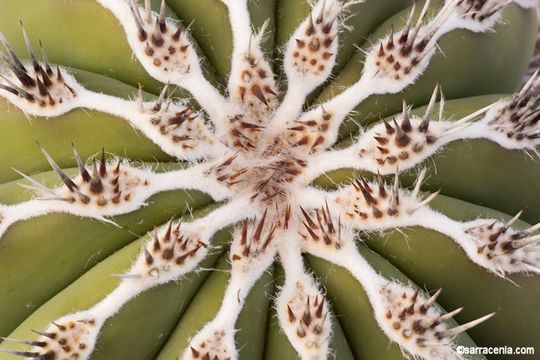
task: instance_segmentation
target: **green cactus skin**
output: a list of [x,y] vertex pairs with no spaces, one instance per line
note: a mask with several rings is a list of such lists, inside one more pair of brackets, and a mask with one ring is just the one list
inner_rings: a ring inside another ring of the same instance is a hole
[[[524,156],[520,151],[507,151],[489,142],[482,140],[470,140],[465,142],[457,142],[450,144],[422,165],[426,167],[430,180],[425,183],[425,190],[435,191],[442,186],[443,194],[494,209],[509,214],[514,214],[522,209],[526,209],[523,215],[524,220],[533,223],[540,214],[540,208],[537,203],[528,201],[531,192],[539,191],[537,179],[540,174],[534,160]],[[446,101],[445,117],[458,119],[466,114],[476,111],[505,95],[485,95],[474,97]],[[330,173],[329,177],[321,176],[315,180],[315,184],[327,188],[331,188],[340,183],[347,182],[359,173],[351,169],[341,169]],[[513,189],[511,195],[497,191],[507,184],[515,182],[514,174],[520,174],[520,186]],[[401,179],[406,186],[411,186],[416,178],[416,173],[405,173]],[[425,111],[425,107],[419,107],[412,112],[420,115]],[[493,166],[489,159],[496,159],[501,168]],[[344,141],[340,146],[344,146],[348,141]],[[371,176],[363,171],[362,175]],[[468,169],[465,174],[462,169]]]
[[[317,257],[309,257],[308,262],[317,274],[325,281],[325,285],[334,304],[340,313],[356,314],[352,317],[340,317],[340,323],[347,333],[361,332],[367,336],[350,338],[349,342],[354,354],[355,358],[377,358],[383,352],[388,359],[402,359],[403,355],[396,344],[389,346],[385,335],[380,330],[375,321],[366,321],[366,315],[372,311],[368,300],[363,294],[354,278],[349,275],[345,269],[334,266]],[[362,244],[359,250],[372,264],[376,269],[385,275],[407,283],[413,282],[409,279],[389,262]],[[474,346],[472,340],[465,334],[458,341],[462,346]],[[353,293],[363,295],[357,296],[340,296],[345,292],[350,292],[351,287],[357,290]],[[477,357],[482,360],[485,357]]]
[[[440,42],[441,52],[434,57],[425,73],[415,84],[399,94],[370,97],[355,109],[356,113],[351,119],[365,125],[379,119],[379,115],[386,116],[394,114],[400,110],[403,97],[417,108],[426,104],[437,81],[444,85],[444,91],[446,99],[454,99],[489,94],[502,94],[514,92],[520,83],[520,76],[526,69],[534,48],[530,45],[523,47],[524,44],[533,44],[536,33],[534,14],[512,4],[505,11],[504,17],[509,20],[507,24],[497,24],[495,30],[497,34],[472,35],[461,30],[447,34]],[[361,52],[357,52],[331,86],[327,87],[320,96],[320,100],[326,100],[341,91],[339,89],[354,83],[361,72],[363,59]],[[391,26],[398,27],[403,24],[407,9],[387,20],[371,33],[370,40],[379,38],[388,32]],[[352,132],[357,131],[352,121],[342,125],[341,134],[344,138]],[[517,32],[523,36],[520,42],[514,42],[510,40]],[[497,62],[491,62],[486,59],[497,57]],[[508,45],[516,47],[511,49]],[[465,63],[463,59],[468,59]]]
[[[529,308],[540,304],[537,295],[539,290],[538,281],[531,277],[513,276],[508,278],[516,284],[500,279],[488,280],[485,273],[452,255],[453,252],[459,251],[452,242],[437,233],[422,228],[413,228],[403,234],[391,233],[383,238],[387,241],[368,240],[368,245],[383,256],[392,254],[392,263],[414,279],[416,273],[428,269],[429,276],[421,278],[426,287],[434,286],[434,280],[449,292],[442,294],[439,301],[442,306],[451,307],[459,303],[465,307],[464,311],[455,318],[460,321],[470,318],[476,309],[489,307],[499,309],[497,318],[493,320],[490,329],[471,329],[470,334],[477,341],[494,346],[503,342],[511,343],[515,346],[538,346],[538,340],[535,335],[538,331],[537,324],[527,322],[527,325],[510,333],[503,331],[509,322],[526,321],[530,315]],[[475,205],[451,198],[442,196],[433,202],[432,207],[457,219],[468,220],[473,219],[479,215],[509,220],[509,216]],[[467,275],[467,281],[461,281],[447,272],[449,268],[461,268]],[[444,264],[434,259],[433,254],[442,254],[453,261]],[[410,240],[406,246],[402,236],[409,236]],[[419,255],[413,260],[409,257],[412,252]],[[489,281],[489,288],[474,284],[485,284]],[[526,228],[527,224],[523,223],[516,226]],[[463,290],[457,292],[458,287]]]
[[[46,360],[59,359],[303,359],[460,359],[456,346],[531,347],[540,353],[540,281],[539,225],[540,207],[534,196],[539,193],[540,98],[538,73],[521,85],[538,34],[534,0],[443,1],[375,0],[293,0],[119,0],[39,1],[21,0],[0,5],[0,40],[7,39],[0,53],[0,133],[5,134],[0,157],[0,337],[0,360],[23,358]],[[20,25],[44,69],[36,76]],[[53,71],[46,75],[46,62],[39,52],[42,41]],[[504,355],[475,355],[467,359],[505,359]],[[26,66],[22,74],[12,49]],[[104,147],[108,162],[99,156]]]
[[[101,223],[95,220],[79,218],[65,214],[53,214],[27,221],[16,225],[3,236],[0,257],[5,267],[0,278],[3,300],[14,305],[2,308],[2,332],[7,334],[42,304],[87,271],[91,267],[125,245],[133,241],[153,228],[155,223],[166,222],[172,217],[178,217],[185,213],[188,209],[207,205],[212,201],[205,194],[193,192],[177,191],[157,195],[149,201],[153,204],[136,212],[122,216],[117,219],[120,228],[110,224]],[[3,196],[3,200],[10,196],[9,201],[22,201],[21,196],[27,196],[31,194],[13,190],[21,187],[12,182],[1,185],[0,192]],[[24,266],[20,268],[20,255],[35,253],[38,248],[43,256],[31,260]],[[48,173],[35,176],[43,181],[48,177],[50,185],[59,183],[55,174]],[[77,245],[72,241],[77,238],[83,243]],[[148,218],[148,222],[140,223],[141,217]],[[35,233],[43,233],[41,237],[36,237]],[[25,283],[24,287],[19,286],[21,282]]]

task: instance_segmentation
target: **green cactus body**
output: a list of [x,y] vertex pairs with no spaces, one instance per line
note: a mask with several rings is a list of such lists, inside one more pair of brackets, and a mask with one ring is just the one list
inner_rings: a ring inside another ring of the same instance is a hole
[[522,347],[532,359],[540,353],[540,246],[539,204],[540,80],[537,71],[520,87],[537,39],[537,0],[441,0],[435,1],[383,0],[250,0],[41,0],[4,1],[0,6],[0,129],[4,135],[0,163],[0,360],[22,358],[45,360],[107,359],[212,360],[243,359],[506,359],[506,355],[464,354],[480,347]]

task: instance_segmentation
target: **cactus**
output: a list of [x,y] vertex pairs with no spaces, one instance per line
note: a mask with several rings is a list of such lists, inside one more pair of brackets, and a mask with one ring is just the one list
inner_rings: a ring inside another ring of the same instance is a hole
[[5,136],[0,157],[0,336],[0,359],[289,359],[485,359],[484,354],[465,355],[459,350],[482,346],[534,347],[539,352],[540,250],[538,191],[540,130],[539,71],[519,85],[534,50],[537,0],[320,0],[316,1],[228,0],[83,0],[77,2],[21,0],[3,3],[0,15],[0,97],[0,128]]

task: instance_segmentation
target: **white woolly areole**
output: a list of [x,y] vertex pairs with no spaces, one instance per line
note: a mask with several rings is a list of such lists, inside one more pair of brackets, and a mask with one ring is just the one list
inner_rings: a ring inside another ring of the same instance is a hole
[[258,34],[253,34],[251,27],[250,18],[246,0],[227,1],[223,0],[229,10],[229,18],[233,35],[233,51],[231,61],[231,71],[228,83],[229,95],[242,109],[249,122],[258,125],[264,124],[272,112],[276,103],[277,90],[272,70],[260,47],[268,23],[264,23]]
[[136,210],[146,205],[146,201],[153,195],[165,191],[182,189],[189,190],[197,190],[207,193],[218,201],[231,197],[229,191],[218,183],[213,178],[203,176],[204,172],[212,167],[207,164],[196,165],[189,168],[163,173],[156,173],[148,169],[137,168],[130,165],[126,162],[113,163],[109,162],[103,168],[106,172],[101,175],[97,169],[92,178],[87,181],[81,174],[72,179],[65,177],[66,186],[62,186],[55,189],[48,189],[33,180],[35,188],[42,194],[35,199],[12,205],[4,205],[0,207],[2,218],[0,224],[0,234],[4,233],[10,225],[16,222],[51,213],[66,213],[84,217],[88,217],[108,222],[107,217],[128,213]]
[[[416,7],[411,8],[407,22],[404,28],[375,42],[371,49],[367,49],[362,76],[357,82],[335,97],[318,107],[300,115],[299,119],[290,120],[287,125],[289,129],[304,125],[304,129],[296,130],[286,135],[297,143],[305,138],[304,142],[309,146],[311,151],[318,151],[328,148],[336,141],[340,125],[345,118],[361,101],[374,94],[397,93],[413,83],[425,70],[435,52],[437,42],[445,34],[456,29],[467,29],[472,31],[483,32],[491,30],[500,17],[500,13],[496,12],[483,22],[479,23],[473,20],[463,18],[458,12],[457,5],[465,0],[449,0],[433,19],[426,23],[425,18],[430,2],[426,2],[422,10],[418,21],[414,25],[412,20]],[[526,4],[517,2],[521,7],[532,7],[531,2],[525,0]],[[320,120],[325,113],[330,115],[326,122]],[[319,134],[313,136],[314,131]],[[309,122],[315,122],[312,126]]]
[[418,226],[437,231],[453,239],[465,252],[471,261],[499,276],[504,277],[508,274],[520,272],[539,273],[540,265],[539,243],[540,236],[534,234],[540,227],[536,225],[521,231],[509,228],[519,218],[519,214],[506,224],[490,219],[481,219],[464,223],[453,220],[442,214],[430,209],[427,205],[439,192],[428,195],[422,200],[417,198],[424,172],[422,172],[412,193],[401,189],[396,181],[391,187],[381,182],[375,183],[357,180],[353,185],[346,186],[335,192],[329,193],[311,188],[299,192],[298,201],[301,206],[307,209],[315,209],[316,213],[307,214],[304,228],[299,228],[299,233],[306,242],[319,242],[323,249],[340,249],[344,246],[342,237],[347,238],[347,229],[371,231]]
[[238,359],[238,354],[235,346],[234,335],[234,330],[231,328],[222,328],[210,321],[190,342],[190,345],[181,358],[184,360],[197,359],[233,360]]
[[275,243],[271,243],[275,228],[271,224],[264,229],[265,221],[263,217],[251,231],[246,224],[242,230],[238,229],[233,236],[230,252],[231,270],[231,277],[228,285],[219,311],[212,321],[205,325],[190,342],[188,349],[184,352],[183,359],[192,359],[203,358],[208,355],[209,359],[237,359],[238,355],[234,341],[235,324],[246,298],[254,284],[268,268],[272,264],[276,250]]
[[[170,99],[165,102],[164,96],[167,86],[157,102],[143,102],[142,97],[136,102],[125,100],[121,98],[92,92],[80,85],[74,77],[65,70],[58,68],[58,72],[62,74],[59,81],[57,78],[47,90],[50,100],[39,100],[39,93],[38,88],[22,90],[33,97],[32,101],[23,95],[12,93],[0,87],[0,96],[3,96],[16,106],[29,115],[44,117],[57,117],[77,108],[85,108],[105,113],[125,119],[134,127],[140,131],[167,153],[183,160],[197,159],[217,156],[227,151],[226,147],[216,139],[214,135],[206,126],[201,114],[182,103],[172,103]],[[16,81],[13,74],[5,74],[7,80]]]
[[[67,315],[53,322],[45,331],[38,340],[50,342],[51,335],[59,325],[65,325],[69,329],[65,338],[71,343],[69,351],[63,348],[58,350],[58,345],[52,342],[52,350],[56,351],[51,359],[61,358],[62,351],[68,352],[80,350],[80,358],[84,359],[89,357],[95,345],[101,328],[107,319],[114,315],[130,300],[149,288],[175,280],[195,269],[206,256],[211,246],[211,238],[219,230],[251,214],[253,210],[248,206],[244,200],[236,200],[217,209],[205,216],[188,223],[176,224],[170,223],[155,231],[148,243],[143,243],[140,255],[126,274],[115,274],[122,279],[118,287],[90,309]],[[40,346],[36,351],[44,356],[49,356],[49,348]],[[59,341],[59,336],[55,336],[54,341]],[[247,285],[248,289],[252,286],[252,282]],[[242,304],[238,304],[238,313]],[[236,302],[236,291],[233,296]],[[77,325],[72,328],[71,323]],[[232,342],[234,350],[234,336]]]
[[337,52],[338,42],[336,38],[340,23],[339,17],[342,10],[345,5],[336,0],[331,0],[327,1],[321,0],[316,3],[307,18],[303,20],[291,37],[286,47],[284,57],[284,68],[288,81],[288,85],[289,89],[297,86],[301,86],[306,94],[310,92],[317,86],[327,79],[335,62],[335,56]]
[[526,9],[537,8],[538,4],[537,0],[490,0],[486,1],[478,0],[446,0],[445,6],[451,13],[446,23],[442,26],[441,31],[445,33],[457,29],[466,29],[477,33],[489,31],[496,24],[501,21],[501,10],[509,4],[514,3],[521,7]]
[[409,169],[440,151],[447,144],[454,141],[469,139],[486,139],[508,149],[530,150],[534,152],[540,141],[540,125],[538,113],[533,105],[539,97],[532,95],[532,90],[538,86],[535,74],[530,88],[525,88],[519,94],[509,98],[504,98],[455,121],[441,119],[443,108],[442,101],[438,113],[438,121],[433,114],[437,88],[423,117],[411,116],[405,103],[403,112],[391,121],[375,124],[359,136],[357,142],[345,149],[323,152],[312,157],[303,175],[308,182],[329,171],[344,168],[350,168],[390,174],[398,167],[401,171]]
[[463,359],[455,350],[453,338],[458,334],[486,320],[494,314],[487,315],[464,325],[449,330],[444,322],[462,310],[462,307],[444,315],[435,303],[440,290],[429,299],[418,290],[385,278],[377,273],[359,253],[353,240],[354,235],[350,228],[339,231],[339,239],[334,238],[332,243],[320,241],[304,236],[303,250],[308,253],[322,258],[347,269],[362,285],[374,310],[374,316],[378,324],[385,334],[403,350],[405,355],[427,359]]
[[[476,256],[485,256],[485,266],[498,275],[504,277],[510,273],[540,273],[540,236],[532,234],[540,227],[536,225],[524,230],[517,230],[510,228],[511,224],[519,217],[520,213],[506,224],[493,219],[480,219],[463,225],[464,232],[469,235],[472,241],[476,246]],[[471,252],[475,249],[471,245]]]
[[285,270],[285,282],[278,295],[276,302],[276,310],[281,327],[287,336],[290,342],[302,359],[311,360],[325,359],[328,357],[329,341],[331,334],[331,323],[328,305],[313,278],[304,272],[297,234],[291,233],[280,245],[279,256]]
[[[64,69],[57,68],[56,72],[51,70],[51,75],[46,77],[50,78],[51,84],[47,87],[43,86],[48,94],[41,95],[40,90],[37,86],[31,87],[25,87],[16,85],[19,81],[13,72],[8,72],[4,69],[1,70],[0,84],[4,84],[17,90],[17,94],[0,87],[0,96],[4,97],[11,103],[29,115],[44,117],[56,117],[64,114],[76,108],[81,107],[81,102],[80,93],[84,92],[85,90],[70,73]],[[41,78],[42,74],[31,71],[36,78]],[[31,64],[23,63],[24,67],[31,68]]]
[[204,158],[212,158],[226,153],[228,149],[220,142],[205,124],[202,114],[183,104],[179,103],[164,102],[161,98],[156,102],[140,102],[136,103],[118,98],[86,91],[81,94],[80,102],[83,107],[96,110],[126,119],[132,126],[140,131],[167,153],[183,160],[194,160]]
[[[159,17],[153,14],[151,19],[142,19],[141,14],[143,10],[138,5],[130,6],[126,0],[96,0],[103,6],[111,11],[122,25],[126,33],[127,40],[135,55],[148,73],[153,77],[162,82],[175,84],[189,91],[208,114],[214,122],[218,131],[223,131],[223,125],[226,115],[231,113],[229,104],[205,78],[200,65],[200,61],[190,40],[187,36],[187,32],[169,19],[165,19],[159,24]],[[159,26],[164,23],[167,30],[163,32]],[[177,40],[175,37],[176,31],[181,29]],[[146,35],[141,38],[141,28]],[[174,48],[173,54],[169,49]],[[154,40],[157,35],[159,40]]]
[[341,22],[340,16],[343,10],[356,1],[340,3],[336,0],[319,0],[313,7],[309,15],[301,23],[292,35],[285,48],[283,65],[287,80],[287,92],[282,102],[270,122],[270,126],[278,131],[282,131],[291,118],[296,119],[306,98],[314,89],[328,78],[334,65],[338,48],[337,36]]
[[88,311],[84,311],[63,316],[52,323],[43,331],[39,332],[40,336],[38,340],[34,343],[34,347],[31,352],[26,354],[28,358],[37,358],[46,360],[63,359],[85,359],[90,356],[94,348],[96,340],[102,325],[101,319],[96,319],[92,313]]

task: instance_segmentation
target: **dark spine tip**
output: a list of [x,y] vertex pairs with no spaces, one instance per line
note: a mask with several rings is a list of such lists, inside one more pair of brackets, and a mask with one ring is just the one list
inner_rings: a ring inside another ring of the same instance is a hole
[[78,186],[67,176],[57,164],[54,160],[47,152],[39,143],[37,143],[40,148],[46,159],[49,163],[52,168],[57,174],[61,179],[69,190],[72,191],[78,190]]
[[394,119],[395,130],[396,129],[395,141],[398,146],[403,147],[409,144],[410,140],[411,140],[409,136],[405,133],[397,123]]
[[45,97],[50,94],[49,93],[45,86],[40,80],[37,76],[36,78],[39,91],[39,94],[43,97]]
[[172,229],[172,225],[173,223],[172,218],[169,222],[166,232],[164,236],[163,241],[166,242],[170,241],[171,237]]
[[100,166],[99,170],[99,174],[102,178],[107,176],[106,161],[105,153],[104,148],[102,148],[101,155]]
[[428,117],[424,119],[423,120],[418,127],[418,130],[421,132],[427,132],[428,128],[429,128],[430,118]]
[[385,127],[386,133],[390,135],[394,133],[395,131],[395,129],[385,120],[383,120]]
[[154,259],[150,252],[148,250],[143,243],[143,249],[146,264],[148,265],[152,265],[154,261]]
[[264,104],[267,106],[269,105],[267,99],[266,99],[262,90],[259,85],[253,85],[251,88],[251,92]]
[[415,46],[415,50],[420,53],[422,53],[425,49],[426,48],[429,41],[429,39],[425,38],[424,38]]
[[80,173],[83,180],[83,181],[88,182],[91,180],[91,176],[90,175],[86,169],[84,164],[81,159],[73,143],[72,144],[73,150],[76,161],[79,168]]
[[160,47],[164,44],[164,40],[160,34],[156,32],[154,32],[151,37],[151,41],[156,47]]
[[412,130],[412,126],[410,122],[410,120],[408,114],[404,113],[404,114],[401,125],[401,129],[405,132],[409,132]]
[[142,41],[146,41],[148,37],[148,36],[145,30],[141,29],[139,31],[139,39],[142,43]]
[[394,29],[392,24],[390,34],[387,43],[387,48],[388,50],[392,50],[394,47]]
[[383,57],[385,54],[384,48],[382,43],[380,43],[378,54],[379,57]]
[[50,78],[46,72],[46,71],[39,67],[39,70],[38,70],[41,75],[42,79],[44,85],[48,88],[53,84]]
[[174,41],[179,41],[181,33],[182,33],[182,28],[183,27],[179,26],[175,33],[174,33],[172,37]]
[[267,210],[266,208],[261,219],[259,222],[259,223],[253,236],[253,238],[255,242],[259,242],[259,241],[261,237],[262,230],[264,226],[267,214]]
[[287,305],[288,317],[290,322],[292,323],[296,321],[296,317],[294,313],[288,304]]
[[56,77],[58,82],[62,82],[63,84],[64,80],[61,73],[60,67],[57,64],[56,69]]

